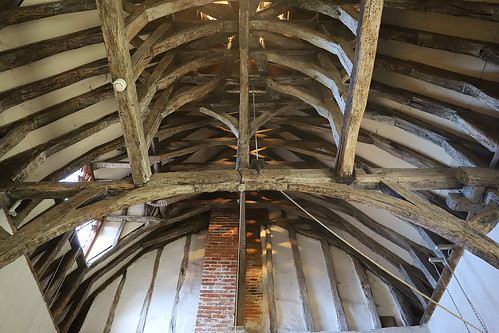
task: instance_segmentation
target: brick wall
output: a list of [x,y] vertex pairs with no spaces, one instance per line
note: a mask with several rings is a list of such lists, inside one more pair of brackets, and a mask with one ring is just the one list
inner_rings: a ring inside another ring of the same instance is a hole
[[245,327],[248,333],[261,332],[264,326],[264,305],[262,279],[262,252],[260,235],[260,227],[256,224],[254,220],[247,220],[246,267],[246,282],[245,305]]
[[233,327],[234,319],[237,276],[238,225],[239,216],[238,212],[231,210],[212,210],[206,247],[199,302],[195,332],[219,332],[223,331],[228,327]]

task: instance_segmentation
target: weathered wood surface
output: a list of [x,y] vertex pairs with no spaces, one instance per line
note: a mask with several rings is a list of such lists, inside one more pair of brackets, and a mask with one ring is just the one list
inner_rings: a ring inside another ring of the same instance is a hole
[[490,168],[477,168],[463,167],[459,167],[456,171],[456,176],[458,180],[462,183],[467,185],[484,186],[490,186],[495,187],[499,186],[499,170]]
[[361,6],[355,51],[355,56],[353,68],[349,73],[351,77],[348,91],[348,95],[345,107],[340,141],[338,144],[338,152],[335,164],[335,172],[338,177],[345,178],[350,178],[353,172],[356,146],[360,125],[367,103],[368,94],[376,55],[377,44],[383,6],[383,0],[378,0],[374,1],[361,1]]
[[[446,260],[448,265],[445,266],[437,285],[432,294],[431,297],[435,302],[439,302],[447,289],[447,286],[451,279],[453,275],[453,271],[457,265],[464,252],[463,248],[459,247],[453,249],[450,255]],[[430,302],[426,308],[421,319],[421,324],[426,324],[437,307],[436,303]]]
[[96,8],[96,5],[94,1],[84,0],[67,0],[63,1],[59,1],[20,7],[16,7],[9,9],[3,9],[0,13],[0,28],[7,26],[26,22],[63,14],[92,10]]
[[399,59],[382,55],[378,55],[375,64],[375,68],[381,70],[395,72],[417,79],[466,95],[470,96],[491,106],[496,110],[499,110],[499,83],[484,80],[430,66],[411,61],[403,61]]
[[499,47],[497,44],[446,35],[425,31],[410,29],[383,24],[380,31],[380,39],[392,40],[430,48],[437,49],[459,54],[465,54],[480,58],[484,61],[499,67]]
[[263,270],[266,287],[266,293],[264,293],[266,296],[269,314],[270,327],[269,328],[271,333],[277,333],[277,316],[274,292],[274,277],[272,257],[272,244],[270,226],[264,227],[262,225],[260,234],[262,249]]
[[310,301],[308,295],[304,272],[303,269],[301,257],[297,240],[296,233],[293,229],[288,230],[292,251],[294,264],[295,266],[299,289],[300,294],[300,298],[302,302],[302,306],[304,315],[306,329],[311,332],[315,331],[312,315]]
[[122,91],[115,90],[115,95],[123,133],[131,166],[133,179],[135,184],[143,184],[147,182],[151,175],[151,170],[148,158],[148,147],[145,140],[143,126],[139,113],[139,106],[135,81],[134,71],[129,52],[122,7],[121,2],[113,0],[97,0],[97,8],[101,22],[101,26],[108,59],[110,72],[113,80],[120,78],[125,80],[127,87]]
[[[399,168],[379,169],[373,168],[369,174],[358,172],[359,176],[351,187],[355,188],[378,189],[379,182],[383,181],[396,182],[411,190],[430,189],[458,189],[462,186],[455,177],[457,168],[416,169],[412,168]],[[119,180],[117,181],[77,182],[73,183],[65,182],[6,182],[0,183],[0,188],[5,190],[9,197],[13,200],[31,198],[65,198],[73,196],[81,190],[94,188],[107,190],[111,196],[121,192],[134,189],[134,185],[128,180]],[[232,182],[239,181],[239,173],[235,171],[227,172],[227,170],[211,170],[213,171],[164,173],[152,175],[151,183],[144,188],[164,185],[177,186],[188,184],[213,184],[226,183],[232,186]],[[322,184],[336,186],[333,175],[327,170],[321,169],[309,169],[305,172],[302,170],[282,169],[267,171],[265,175],[280,184]],[[245,170],[243,175],[246,180],[258,183],[259,179],[255,171]],[[155,199],[144,200],[145,203]],[[269,183],[268,188],[272,188]]]
[[100,27],[96,27],[77,32],[33,43],[19,47],[0,52],[0,72],[22,66],[50,56],[58,54],[67,51],[80,48],[91,45],[98,44],[103,42],[103,36]]
[[246,192],[240,190],[239,197],[239,215],[238,238],[237,270],[236,299],[234,322],[235,326],[244,326],[246,297],[246,252],[247,246],[246,207]]
[[[52,226],[42,233],[38,228],[38,222],[29,224],[0,245],[0,255],[2,266],[14,260],[20,255],[33,250],[36,246],[69,230],[80,223],[132,205],[176,195],[209,191],[236,191],[241,181],[246,185],[248,190],[275,190],[274,186],[269,180],[276,183],[278,187],[284,190],[308,192],[358,202],[388,211],[396,216],[434,231],[467,249],[496,267],[499,266],[499,245],[489,238],[477,232],[463,221],[436,207],[413,196],[409,198],[411,202],[395,198],[373,191],[369,191],[355,187],[331,182],[331,175],[325,170],[264,170],[266,177],[260,176],[255,170],[231,171],[222,170],[191,173],[157,174],[143,187],[134,189],[107,200],[102,200],[68,213],[64,217],[54,221]],[[382,177],[375,175],[373,176],[406,195],[407,191],[395,183],[389,181],[390,173]],[[73,191],[84,184],[52,184],[44,184],[46,189],[62,189],[66,186]],[[103,183],[94,183],[89,188],[94,186],[93,195],[104,193],[99,188]],[[42,221],[53,213],[49,212],[38,217]],[[130,182],[124,181],[121,186],[130,186]],[[365,181],[373,182],[372,178]],[[30,242],[24,241],[30,238]]]
[[237,161],[236,163],[238,168],[248,168],[250,161],[250,153],[249,114],[249,39],[250,35],[249,18],[249,0],[241,0],[239,6],[239,55],[240,75],[239,86],[240,90],[239,97],[239,133],[238,142]]
[[406,106],[449,120],[455,123],[468,133],[472,137],[490,151],[494,153],[499,144],[499,138],[496,137],[494,124],[497,120],[493,117],[477,113],[467,109],[406,90],[399,88],[394,88],[374,81],[371,86],[370,95],[371,100],[375,100],[383,99],[392,101],[398,104],[402,108]]
[[395,110],[375,108],[369,107],[364,114],[365,118],[377,121],[397,127],[428,141],[442,148],[461,165],[466,166],[478,166],[482,167],[489,165],[481,156],[483,152],[488,153],[484,148],[475,142],[463,138],[453,134],[429,123]]
[[324,257],[326,267],[330,283],[336,317],[340,331],[347,331],[348,327],[346,317],[338,290],[338,285],[336,276],[333,264],[333,260],[331,252],[331,249],[326,241],[322,239],[321,242],[321,246]]
[[262,30],[277,33],[281,33],[286,32],[287,35],[299,38],[336,55],[339,59],[341,63],[348,73],[352,72],[354,57],[353,51],[350,48],[340,44],[340,40],[333,36],[324,34],[312,29],[297,24],[284,22],[285,21],[250,21],[250,30]]
[[168,332],[175,332],[176,323],[177,321],[178,305],[180,301],[180,292],[185,281],[185,279],[189,262],[189,257],[192,241],[192,237],[190,234],[186,239],[184,246],[184,253],[182,261],[180,266],[180,270],[178,276],[175,296],[173,304],[172,311],[170,319],[170,323]]
[[139,323],[137,325],[136,333],[143,333],[146,323],[147,317],[151,303],[152,298],[154,290],[156,279],[163,250],[163,248],[158,248],[157,252],[153,267],[151,282],[143,303],[142,308],[140,315]]
[[367,305],[369,313],[371,317],[372,324],[372,328],[377,329],[381,328],[381,322],[379,316],[374,298],[372,292],[371,287],[367,278],[366,272],[357,259],[353,258],[352,259],[355,271],[360,283],[362,291],[364,295]]
[[295,7],[318,12],[327,16],[340,20],[344,25],[348,27],[353,34],[357,33],[359,15],[354,6],[358,5],[358,1],[330,1],[322,0],[314,1],[292,0],[279,0],[278,3],[288,4]]
[[433,12],[446,15],[467,17],[493,21],[499,21],[499,6],[497,3],[487,2],[482,2],[459,0],[429,0],[425,1],[415,0],[386,0],[384,7],[424,12]]
[[116,309],[121,296],[121,293],[123,289],[123,287],[126,281],[126,271],[125,271],[122,276],[117,289],[114,296],[113,302],[109,311],[108,317],[105,326],[103,330],[103,333],[109,333],[111,330],[112,324],[114,320],[115,312]]
[[106,59],[101,59],[75,68],[47,78],[2,92],[0,94],[0,112],[1,112],[11,107],[22,103],[56,90],[67,86],[90,77],[101,75],[109,72]]

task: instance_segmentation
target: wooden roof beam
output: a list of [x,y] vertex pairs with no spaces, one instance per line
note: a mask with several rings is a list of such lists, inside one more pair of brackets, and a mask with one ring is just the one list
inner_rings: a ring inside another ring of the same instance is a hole
[[120,78],[126,82],[126,88],[122,91],[115,90],[115,95],[117,102],[118,110],[132,171],[132,176],[135,184],[140,185],[146,183],[149,179],[151,175],[151,170],[148,157],[148,147],[145,140],[143,126],[139,111],[139,106],[135,81],[134,72],[128,48],[128,43],[125,26],[121,1],[115,0],[97,0],[97,7],[101,23],[101,27],[104,38],[104,42],[109,63],[110,72],[113,80]]
[[348,94],[344,115],[340,141],[338,145],[338,152],[335,164],[335,172],[337,177],[349,179],[353,176],[355,154],[360,125],[367,102],[369,92],[369,88],[373,70],[383,6],[383,0],[366,1],[362,0],[361,5],[355,51],[355,57]]
[[239,52],[240,72],[239,89],[240,87],[239,102],[239,129],[237,157],[236,165],[238,169],[250,168],[250,148],[249,117],[249,36],[250,38],[249,14],[250,0],[241,0],[239,8]]

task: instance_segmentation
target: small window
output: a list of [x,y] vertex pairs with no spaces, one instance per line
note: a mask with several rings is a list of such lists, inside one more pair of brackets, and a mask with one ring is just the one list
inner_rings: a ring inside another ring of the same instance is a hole
[[[85,222],[81,225],[75,228],[76,236],[83,251],[85,258],[89,252],[98,233],[102,225],[102,218],[97,219]],[[75,182],[94,181],[93,172],[90,165],[86,165],[86,166],[78,170],[61,180],[61,182]]]

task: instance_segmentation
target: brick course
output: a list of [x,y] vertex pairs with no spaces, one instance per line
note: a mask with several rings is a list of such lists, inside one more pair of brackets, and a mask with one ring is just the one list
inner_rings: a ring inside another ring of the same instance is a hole
[[238,227],[239,221],[239,216],[237,212],[230,210],[219,210],[212,210],[212,211],[207,239],[198,310],[196,322],[196,328],[195,332],[220,332],[229,327],[233,327],[234,322],[237,276]]

